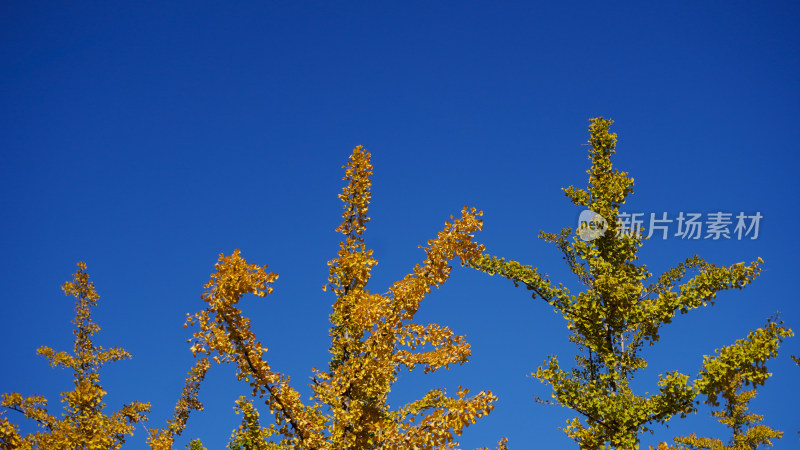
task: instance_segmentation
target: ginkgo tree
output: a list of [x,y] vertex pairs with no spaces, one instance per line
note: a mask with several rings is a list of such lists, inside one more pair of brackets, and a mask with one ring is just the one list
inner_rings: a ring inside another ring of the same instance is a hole
[[762,384],[768,375],[764,361],[775,356],[780,342],[793,334],[791,330],[775,322],[753,332],[748,337],[704,360],[699,371],[694,377],[674,371],[661,374],[653,394],[634,392],[630,382],[636,372],[648,366],[642,351],[659,341],[661,328],[672,321],[676,316],[713,303],[721,291],[744,288],[760,275],[761,258],[749,264],[740,263],[727,266],[717,266],[697,256],[692,256],[653,280],[645,265],[638,263],[637,251],[646,239],[639,233],[621,229],[620,209],[633,189],[633,179],[613,167],[611,157],[615,152],[617,135],[608,131],[612,120],[597,118],[590,120],[589,183],[587,190],[569,186],[563,191],[575,205],[583,207],[593,219],[584,229],[563,228],[559,234],[541,232],[540,237],[557,246],[582,289],[575,295],[562,283],[555,284],[532,266],[486,254],[468,261],[471,267],[491,275],[498,274],[531,291],[533,296],[549,303],[565,319],[571,342],[577,347],[574,367],[564,368],[558,356],[553,356],[532,375],[551,387],[553,400],[539,400],[565,406],[578,413],[563,429],[584,450],[607,448],[637,449],[641,434],[673,418],[695,412],[698,399],[705,395],[712,405],[720,393],[728,396],[736,381],[756,386]]
[[5,411],[0,411],[0,450],[23,449],[74,450],[119,449],[125,441],[125,436],[133,434],[135,424],[145,420],[151,404],[142,402],[133,402],[110,414],[105,413],[103,399],[106,393],[100,383],[99,370],[106,363],[123,360],[132,356],[125,350],[117,347],[106,349],[93,343],[93,337],[101,328],[91,319],[91,308],[97,305],[99,296],[86,270],[86,264],[81,262],[73,280],[64,284],[62,288],[66,294],[75,297],[76,309],[73,352],[56,351],[48,347],[42,347],[36,352],[48,359],[51,366],[73,369],[74,390],[62,393],[63,412],[60,418],[48,411],[46,398],[37,395],[23,396],[18,393],[3,394],[0,404],[4,408],[21,413],[26,417],[35,421],[39,427],[38,431],[22,436],[18,427],[2,416]]
[[[18,393],[3,394],[0,400],[0,407],[20,413],[38,425],[38,430],[22,436],[18,427],[4,416],[5,411],[0,409],[0,450],[45,450],[96,450],[119,449],[125,443],[127,435],[133,435],[135,425],[146,421],[151,406],[149,402],[133,402],[110,414],[105,413],[106,406],[103,400],[107,393],[100,383],[100,369],[107,363],[130,358],[131,354],[127,350],[117,347],[106,349],[94,343],[93,336],[102,328],[92,320],[91,314],[100,297],[86,270],[86,263],[80,262],[72,280],[61,286],[65,293],[75,298],[74,339],[73,352],[56,351],[46,346],[38,349],[37,353],[47,358],[52,367],[62,367],[72,369],[74,390],[61,393],[63,411],[60,418],[47,411],[47,398],[38,395],[24,396]],[[191,411],[204,409],[198,398],[199,387],[210,365],[208,358],[198,358],[188,374],[182,394],[175,407],[173,418],[169,419],[166,427],[149,429],[147,442],[152,450],[172,450],[175,438],[184,431]]]
[[[432,390],[418,400],[394,409],[389,406],[388,396],[400,370],[421,368],[427,373],[466,362],[471,349],[466,340],[444,325],[415,323],[413,319],[424,297],[447,280],[452,269],[450,261],[458,257],[462,263],[481,254],[482,246],[474,241],[474,233],[482,228],[479,211],[467,207],[427,244],[424,260],[382,294],[367,290],[372,268],[377,264],[364,240],[371,194],[372,167],[369,153],[360,146],[355,148],[345,168],[346,185],[339,197],[344,203],[341,225],[336,229],[344,235],[336,258],[329,262],[329,279],[323,290],[330,289],[336,297],[330,317],[331,359],[325,369],[313,369],[311,402],[304,402],[286,375],[274,369],[265,358],[266,349],[255,335],[238,305],[247,293],[262,297],[270,294],[279,275],[267,271],[267,266],[248,263],[238,250],[227,256],[221,255],[204,293],[205,309],[187,317],[187,325],[198,327],[191,340],[194,355],[205,355],[218,363],[230,363],[237,367],[237,377],[251,385],[250,398],[240,398],[236,403],[236,410],[244,416],[242,426],[235,431],[228,448],[267,449],[280,448],[330,450],[459,448],[456,438],[467,427],[492,411],[496,397],[488,390],[470,396],[467,388],[459,388],[453,397],[441,389]],[[264,426],[254,401],[262,402],[273,416]],[[506,448],[504,438],[498,447]]]

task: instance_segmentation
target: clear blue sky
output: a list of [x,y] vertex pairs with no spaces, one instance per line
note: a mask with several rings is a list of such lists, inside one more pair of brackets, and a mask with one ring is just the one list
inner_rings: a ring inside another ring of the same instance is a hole
[[[103,328],[96,343],[128,348],[135,358],[107,366],[102,375],[112,409],[132,400],[152,401],[151,426],[161,426],[171,413],[191,361],[182,324],[186,313],[202,309],[200,295],[219,253],[239,248],[249,261],[268,265],[280,275],[273,296],[244,303],[271,362],[305,392],[311,367],[328,362],[327,318],[333,296],[320,290],[337,247],[342,165],[356,144],[371,150],[375,167],[373,204],[367,240],[379,261],[370,287],[380,293],[424,258],[417,246],[436,234],[448,216],[467,204],[485,211],[485,230],[477,237],[492,252],[536,265],[555,279],[576,286],[555,248],[537,239],[537,233],[575,225],[579,212],[559,190],[571,184],[585,186],[587,125],[590,116],[612,117],[620,140],[615,164],[636,178],[635,193],[626,208],[631,212],[762,213],[758,240],[653,240],[642,249],[642,260],[656,273],[697,252],[717,265],[764,258],[764,275],[744,291],[723,293],[716,306],[678,317],[648,354],[653,364],[635,381],[652,393],[658,373],[674,369],[695,374],[703,355],[742,337],[778,310],[788,325],[800,329],[797,294],[798,214],[797,144],[800,115],[800,4],[791,2],[661,2],[656,6],[617,2],[414,3],[206,2],[5,2],[0,3],[0,172],[2,306],[0,391],[46,394],[57,409],[58,392],[71,389],[71,374],[50,368],[34,351],[41,345],[70,349],[73,303],[58,289],[83,259],[102,297],[94,316]],[[500,398],[496,411],[463,434],[464,449],[491,444],[506,435],[515,449],[575,447],[556,427],[572,416],[568,410],[535,404],[533,395],[549,396],[548,388],[528,375],[552,352],[569,361],[573,353],[562,318],[506,281],[458,267],[444,287],[427,298],[417,319],[447,324],[470,340],[474,353],[470,363],[436,375],[403,374],[392,395],[394,405],[419,396],[431,386],[493,390]],[[797,448],[800,367],[792,365],[788,354],[800,354],[800,339],[787,340],[752,408],[786,434],[775,449]],[[210,449],[221,449],[238,421],[231,406],[247,386],[233,382],[232,367],[214,367],[200,394],[208,412],[193,415],[183,441],[199,436]],[[704,410],[644,439],[645,446],[690,431],[715,435],[726,432]],[[144,448],[141,426],[128,447]]]

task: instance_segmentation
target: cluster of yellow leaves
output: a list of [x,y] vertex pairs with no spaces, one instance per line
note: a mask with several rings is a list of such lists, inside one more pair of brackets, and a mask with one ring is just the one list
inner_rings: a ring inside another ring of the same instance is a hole
[[744,381],[739,377],[730,380],[723,393],[727,400],[725,408],[713,412],[713,416],[717,418],[719,422],[729,427],[732,431],[732,436],[726,445],[721,439],[700,437],[693,433],[689,436],[675,438],[674,441],[679,445],[668,448],[678,450],[699,450],[703,449],[716,450],[754,450],[763,445],[771,447],[773,439],[780,439],[783,433],[760,423],[763,419],[762,415],[748,413],[748,403],[756,394],[755,389],[743,391]]
[[149,429],[148,444],[152,450],[172,450],[175,437],[180,436],[185,429],[191,410],[203,411],[203,406],[198,397],[199,387],[211,365],[207,358],[199,358],[188,373],[184,388],[181,396],[175,407],[175,411],[172,419],[167,420],[167,428],[163,429]]
[[209,306],[195,315],[187,317],[187,325],[198,325],[201,330],[194,333],[195,342],[190,349],[196,354],[209,354],[216,363],[232,363],[238,366],[237,379],[248,381],[252,389],[252,395],[265,399],[267,406],[281,422],[280,433],[287,436],[292,434],[292,430],[299,432],[298,439],[315,440],[313,424],[316,420],[314,411],[304,407],[300,401],[300,394],[288,384],[288,378],[273,370],[263,357],[266,350],[256,338],[250,327],[250,320],[242,315],[242,311],[236,305],[244,294],[252,294],[262,297],[273,291],[271,285],[277,278],[277,274],[265,272],[265,267],[247,263],[237,250],[230,256],[221,256],[211,280],[205,285],[206,291],[201,297]]
[[377,263],[362,237],[369,219],[367,215],[370,198],[372,167],[369,153],[360,146],[355,148],[345,169],[346,186],[339,197],[344,203],[341,225],[336,229],[344,235],[335,259],[329,262],[328,287],[336,296],[331,317],[331,360],[327,370],[314,370],[312,404],[302,403],[299,392],[290,386],[288,377],[273,370],[263,356],[266,350],[251,331],[250,322],[236,305],[245,294],[264,296],[270,293],[277,275],[256,264],[248,264],[237,249],[231,256],[221,255],[203,296],[208,308],[187,318],[187,324],[199,326],[193,337],[192,352],[211,356],[215,362],[236,364],[239,378],[249,382],[253,396],[263,399],[275,420],[271,428],[261,428],[255,408],[241,399],[236,409],[245,416],[242,425],[234,434],[232,445],[248,442],[251,448],[340,449],[395,448],[458,448],[455,438],[468,426],[491,411],[496,397],[487,391],[469,397],[467,389],[459,389],[455,397],[447,397],[442,389],[433,391],[420,400],[393,411],[386,400],[400,368],[412,369],[421,364],[426,372],[468,361],[470,350],[466,340],[445,326],[434,324],[422,325],[411,322],[425,295],[445,282],[451,271],[450,261],[459,257],[461,263],[480,256],[483,247],[473,241],[473,233],[483,228],[479,211],[465,207],[458,218],[452,218],[425,249],[426,258],[384,294],[371,293],[366,288],[372,269]]
[[[771,375],[767,370],[765,363],[768,359],[776,357],[781,340],[794,335],[791,330],[770,319],[765,326],[749,333],[747,338],[738,340],[733,344],[716,351],[714,356],[705,356],[703,364],[703,368],[695,384],[696,391],[707,396],[706,403],[713,406],[719,406],[719,397],[724,398],[725,406],[711,413],[717,420],[731,429],[732,435],[727,445],[719,438],[698,437],[694,432],[689,436],[673,438],[677,446],[670,447],[665,445],[666,450],[697,450],[701,449],[722,450],[753,450],[763,446],[772,446],[772,440],[781,438],[783,433],[762,424],[763,416],[748,412],[748,404],[756,394],[755,388],[764,384]],[[744,391],[744,386],[753,386],[750,390]]]
[[0,450],[21,449],[76,450],[119,449],[125,441],[125,435],[132,435],[135,423],[146,419],[145,413],[149,411],[149,403],[134,402],[109,415],[104,414],[103,398],[106,394],[100,384],[98,369],[106,363],[131,357],[128,352],[119,348],[105,349],[93,343],[92,336],[101,328],[91,320],[91,308],[96,306],[99,297],[85,270],[87,265],[79,263],[79,269],[74,275],[74,279],[62,287],[65,293],[76,297],[75,336],[73,353],[61,352],[45,347],[39,348],[38,353],[46,357],[53,367],[65,367],[73,370],[75,389],[61,394],[64,411],[59,419],[46,410],[47,400],[40,396],[24,397],[18,393],[4,394],[0,402],[0,406],[22,413],[28,418],[36,421],[41,430],[21,437],[17,428],[4,417],[0,418]]
[[[671,446],[664,442],[660,443],[656,450],[755,450],[762,446],[772,447],[772,439],[780,439],[783,433],[762,424],[763,416],[748,412],[748,404],[756,395],[755,389],[743,390],[745,385],[752,384],[757,386],[758,382],[753,383],[748,381],[748,377],[738,374],[734,374],[726,378],[724,385],[718,385],[713,389],[726,400],[725,407],[716,410],[712,414],[718,421],[731,429],[732,435],[727,444],[721,439],[716,438],[700,437],[693,433],[688,436],[677,437],[673,439],[677,445]],[[726,349],[736,347],[732,346]]]
[[262,427],[260,421],[260,415],[257,409],[253,405],[252,401],[243,396],[236,401],[235,408],[236,413],[242,415],[242,422],[238,428],[232,434],[228,448],[232,450],[271,450],[290,449],[291,447],[282,444],[278,444],[270,441],[271,437],[277,433],[275,423],[268,427]]

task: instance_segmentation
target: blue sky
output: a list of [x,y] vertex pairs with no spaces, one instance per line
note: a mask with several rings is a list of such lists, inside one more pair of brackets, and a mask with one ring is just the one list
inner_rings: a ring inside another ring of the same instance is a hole
[[[788,325],[800,329],[800,310],[796,301],[798,158],[800,7],[796,2],[672,2],[646,5],[617,2],[416,2],[395,3],[227,2],[75,2],[3,2],[0,6],[0,187],[3,305],[0,391],[45,394],[56,409],[59,392],[72,388],[69,372],[51,369],[34,352],[41,345],[70,349],[73,304],[58,288],[84,260],[102,298],[93,316],[103,328],[95,342],[129,349],[134,359],[107,366],[102,375],[112,409],[132,400],[152,401],[151,426],[161,426],[170,414],[192,361],[182,324],[186,314],[203,308],[199,296],[219,253],[241,248],[244,257],[281,274],[272,296],[244,303],[271,363],[305,392],[310,369],[328,362],[327,316],[334,297],[320,290],[337,247],[342,166],[355,145],[365,145],[374,155],[373,201],[367,241],[379,261],[369,287],[381,293],[425,257],[417,246],[435,235],[449,216],[468,204],[484,211],[485,229],[477,236],[490,252],[535,265],[555,279],[576,286],[555,248],[537,239],[537,233],[575,225],[580,211],[563,196],[562,186],[586,186],[588,118],[613,117],[619,141],[615,164],[636,179],[627,212],[762,213],[757,240],[652,240],[642,249],[641,258],[655,274],[696,253],[719,265],[764,258],[763,276],[744,291],[723,293],[715,306],[676,318],[658,345],[647,350],[652,365],[637,378],[642,390],[653,392],[658,373],[674,369],[695,374],[704,355],[745,335],[778,310]],[[463,434],[463,448],[491,445],[505,435],[514,449],[575,447],[557,428],[573,415],[564,409],[536,404],[532,396],[549,396],[548,388],[528,375],[553,352],[568,361],[573,353],[562,318],[508,282],[458,267],[447,284],[424,301],[417,319],[447,324],[473,344],[470,363],[436,375],[402,374],[392,395],[394,405],[419,397],[430,387],[490,389],[500,397],[496,411]],[[793,337],[769,365],[774,374],[752,405],[770,424],[786,433],[775,449],[797,448],[800,367],[792,365],[788,354],[800,354],[798,339]],[[222,448],[238,421],[231,406],[248,388],[234,381],[231,367],[214,367],[200,393],[208,411],[193,415],[181,444],[197,436],[211,449]],[[643,439],[644,446],[694,431],[718,436],[726,432],[705,410]],[[127,447],[144,448],[144,431],[140,428]]]

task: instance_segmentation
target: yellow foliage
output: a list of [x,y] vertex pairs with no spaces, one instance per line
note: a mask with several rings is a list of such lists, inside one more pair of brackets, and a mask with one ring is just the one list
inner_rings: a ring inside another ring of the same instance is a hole
[[[290,386],[288,377],[274,370],[263,356],[266,351],[251,329],[249,320],[236,305],[246,293],[262,297],[270,293],[278,275],[266,271],[266,267],[247,263],[238,249],[230,256],[221,255],[203,296],[207,309],[187,317],[187,325],[198,325],[190,350],[199,358],[188,374],[183,392],[166,427],[148,429],[148,444],[152,450],[173,450],[175,438],[183,433],[191,411],[204,409],[198,398],[199,387],[212,362],[233,364],[238,367],[237,377],[250,383],[252,397],[263,399],[275,421],[267,427],[261,427],[260,416],[251,399],[243,397],[236,402],[236,411],[243,416],[242,425],[233,433],[229,449],[278,449],[457,448],[456,436],[492,410],[496,396],[482,391],[470,397],[468,389],[459,388],[455,397],[448,397],[443,390],[433,390],[422,399],[392,411],[386,400],[400,368],[411,370],[421,365],[426,373],[468,361],[471,346],[445,325],[413,323],[413,318],[426,294],[446,281],[451,271],[450,261],[458,257],[461,263],[479,256],[484,248],[473,241],[473,233],[482,228],[481,212],[465,207],[460,217],[449,221],[425,249],[426,258],[384,294],[372,294],[365,288],[376,262],[362,237],[368,221],[372,169],[369,153],[357,146],[345,168],[346,186],[339,197],[344,203],[341,225],[336,229],[345,236],[330,266],[328,282],[322,289],[330,288],[336,297],[331,316],[332,359],[326,371],[314,370],[312,404],[303,403],[298,392]],[[37,351],[53,366],[73,369],[75,389],[61,394],[64,411],[61,418],[49,414],[45,397],[3,394],[0,405],[38,422],[41,431],[24,436],[0,411],[0,450],[23,449],[118,449],[137,423],[145,420],[150,404],[134,402],[107,416],[103,411],[106,392],[100,384],[98,370],[103,364],[131,357],[125,349],[96,347],[91,338],[101,328],[91,320],[91,310],[99,298],[82,262],[72,281],[62,286],[66,294],[76,297],[75,338],[73,352],[60,352],[44,346]],[[188,445],[194,449],[204,448],[197,439]],[[499,449],[505,449],[505,438],[499,442]]]
[[263,399],[275,422],[268,428],[261,427],[258,412],[248,400],[240,398],[235,409],[244,416],[242,426],[234,432],[229,448],[357,449],[380,448],[400,449],[457,448],[455,437],[493,409],[496,398],[490,391],[470,396],[467,389],[459,389],[455,397],[448,397],[443,390],[434,390],[418,401],[392,411],[386,400],[400,368],[411,370],[421,365],[426,372],[466,362],[470,354],[469,344],[446,326],[416,324],[413,319],[425,295],[446,281],[451,271],[450,261],[458,257],[461,263],[479,256],[484,248],[473,241],[473,233],[482,229],[481,212],[467,207],[428,243],[425,259],[383,295],[366,290],[372,269],[377,263],[362,238],[368,222],[372,168],[369,153],[360,146],[355,148],[345,169],[346,185],[339,197],[344,203],[341,225],[336,229],[344,235],[335,259],[329,262],[329,279],[323,290],[331,290],[336,297],[331,316],[331,360],[326,371],[314,370],[312,403],[304,403],[285,375],[273,369],[263,356],[266,350],[251,329],[249,320],[237,306],[243,295],[252,294],[262,297],[270,293],[278,275],[267,271],[267,267],[247,263],[238,249],[230,256],[221,255],[202,297],[207,309],[187,317],[188,324],[197,325],[191,349],[196,354],[209,355],[215,362],[235,364],[238,378],[249,382],[253,397]]
[[38,423],[40,431],[23,436],[5,417],[0,417],[0,449],[93,450],[119,449],[125,441],[125,435],[132,435],[135,424],[146,419],[145,413],[149,411],[150,403],[134,402],[109,415],[104,413],[105,405],[102,401],[107,392],[101,387],[98,372],[99,368],[106,363],[131,357],[128,352],[120,348],[105,349],[93,343],[92,336],[101,329],[91,318],[91,308],[96,306],[99,297],[85,270],[87,265],[81,262],[73,280],[64,284],[62,288],[66,294],[76,297],[75,336],[73,353],[59,352],[44,346],[37,352],[47,358],[51,366],[73,369],[75,389],[61,394],[64,411],[60,418],[50,414],[46,408],[47,400],[39,396],[24,397],[19,393],[3,394],[0,405],[8,409],[19,412]]
[[553,399],[539,402],[566,406],[580,415],[568,421],[563,430],[583,450],[638,448],[641,434],[652,431],[654,426],[696,411],[697,398],[705,394],[712,405],[732,378],[740,377],[755,386],[762,384],[768,376],[764,362],[776,356],[781,340],[794,334],[791,330],[773,322],[718,352],[717,356],[704,358],[701,371],[690,381],[690,376],[673,371],[661,374],[657,385],[648,392],[636,393],[631,383],[637,371],[648,366],[642,352],[660,340],[662,327],[672,322],[677,316],[715,302],[718,294],[726,290],[743,289],[759,276],[763,261],[759,258],[750,264],[738,263],[726,267],[712,264],[697,256],[690,257],[653,280],[646,266],[638,262],[638,251],[647,238],[638,233],[619,233],[621,212],[627,196],[633,192],[634,179],[613,167],[611,156],[615,153],[617,134],[609,132],[612,121],[599,117],[590,120],[589,158],[591,163],[587,188],[568,187],[563,191],[574,204],[601,216],[607,223],[603,234],[588,240],[577,231],[566,227],[559,233],[540,233],[540,237],[556,246],[580,283],[581,292],[573,293],[561,283],[556,284],[531,266],[485,254],[468,262],[471,267],[491,275],[497,274],[525,286],[532,294],[548,303],[565,319],[570,341],[577,346],[574,368],[562,368],[559,356],[551,356],[532,376],[551,386]]

